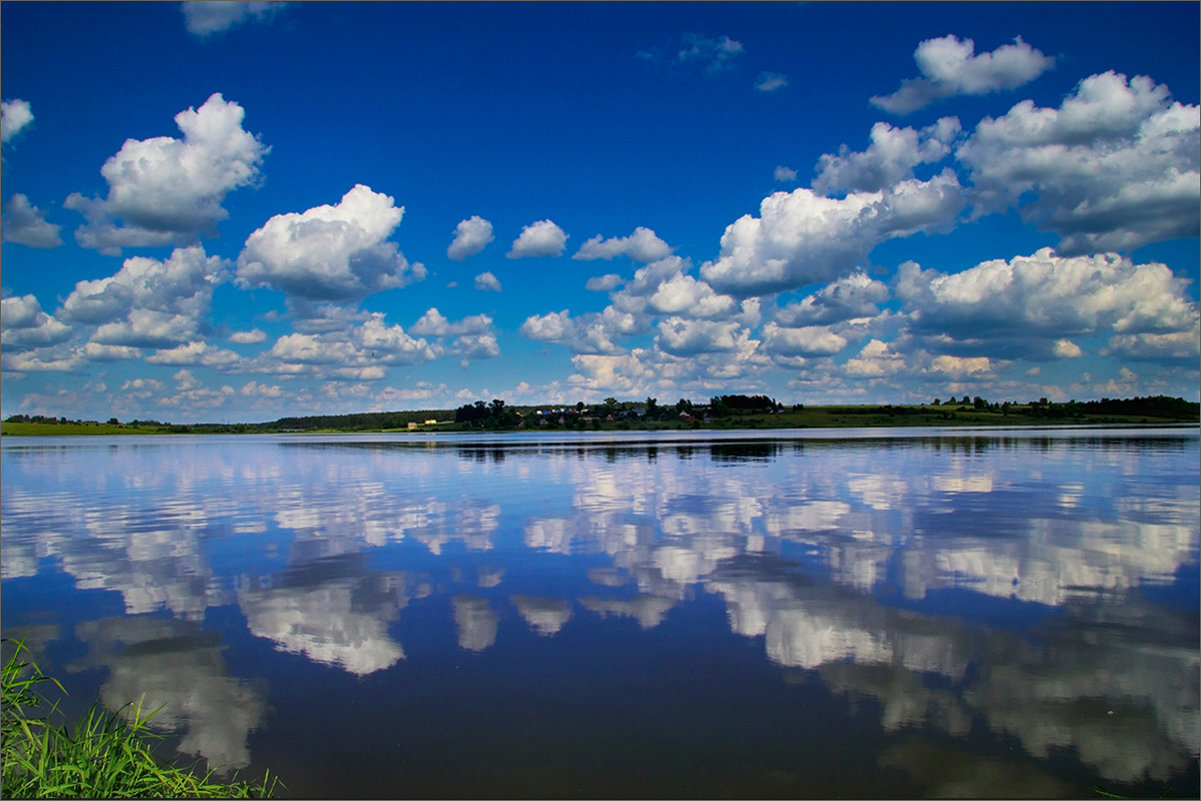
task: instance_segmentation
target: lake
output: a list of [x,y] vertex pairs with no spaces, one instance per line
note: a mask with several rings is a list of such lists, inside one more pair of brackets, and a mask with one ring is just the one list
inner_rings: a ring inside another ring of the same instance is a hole
[[1165,429],[921,429],[529,435],[338,435],[4,438],[0,443],[3,636],[24,637],[39,664],[68,688],[67,711],[82,711],[96,698],[113,708],[144,697],[169,753],[251,778],[269,768],[295,797],[1060,797],[1112,793],[1196,796],[1198,786],[1201,457],[1197,427]]

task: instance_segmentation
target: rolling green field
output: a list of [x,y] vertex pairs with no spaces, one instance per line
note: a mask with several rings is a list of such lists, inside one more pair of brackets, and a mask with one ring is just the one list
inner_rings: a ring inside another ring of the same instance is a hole
[[0,435],[23,436],[45,436],[110,435],[121,434],[136,435],[172,433],[172,427],[164,425],[137,426],[129,424],[114,425],[106,423],[83,421],[74,421],[65,423],[33,422],[5,422],[0,422]]

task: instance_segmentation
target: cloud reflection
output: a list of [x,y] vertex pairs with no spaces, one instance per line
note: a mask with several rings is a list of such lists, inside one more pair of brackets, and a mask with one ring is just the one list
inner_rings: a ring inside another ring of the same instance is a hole
[[498,633],[499,619],[486,598],[460,595],[453,598],[454,621],[458,629],[458,642],[460,648],[475,652],[486,650],[494,644]]
[[509,598],[532,630],[542,636],[551,636],[559,632],[572,616],[571,606],[566,600],[553,598],[533,597],[521,595],[516,595]]
[[[1167,498],[1131,496],[1125,476],[1145,474],[1136,450],[1120,443],[1109,449],[1043,448],[1036,461],[1043,475],[1031,478],[1026,444],[1006,443],[993,460],[979,460],[980,445],[946,452],[905,449],[906,469],[890,474],[872,448],[827,449],[820,454],[820,471],[808,471],[813,460],[783,460],[780,471],[743,473],[736,481],[689,458],[687,472],[670,470],[671,459],[624,460],[621,470],[587,470],[587,463],[550,462],[575,488],[576,516],[554,518],[556,553],[605,551],[645,591],[636,601],[582,598],[583,606],[596,613],[638,616],[643,627],[654,627],[689,586],[697,585],[724,597],[732,630],[747,637],[762,637],[766,655],[781,666],[817,671],[835,692],[872,696],[881,703],[881,724],[887,732],[918,727],[964,737],[978,715],[995,731],[1017,736],[1032,755],[1046,758],[1053,748],[1075,748],[1078,756],[1114,782],[1141,775],[1160,780],[1183,768],[1198,739],[1196,632],[1149,635],[1146,627],[1131,624],[1120,647],[1107,632],[1057,637],[1051,648],[1038,648],[1001,630],[976,625],[974,634],[957,618],[915,614],[881,604],[873,592],[895,581],[904,598],[923,600],[944,589],[964,589],[1005,601],[1031,602],[1067,611],[1065,634],[1088,608],[1121,609],[1135,619],[1178,620],[1160,608],[1125,600],[1141,587],[1171,580],[1179,568],[1197,560],[1196,492],[1188,482]],[[807,558],[823,561],[831,584],[797,577],[788,558],[750,558],[761,554],[795,554],[798,545]],[[937,675],[952,684],[934,689],[922,676]],[[620,584],[608,573],[593,573],[601,584]],[[526,530],[544,530],[547,519],[533,519]],[[1097,472],[1097,460],[1116,469]]]
[[236,594],[251,633],[272,641],[283,651],[300,654],[315,662],[338,667],[355,675],[366,675],[389,667],[405,657],[404,649],[388,635],[388,624],[395,620],[411,598],[428,593],[428,588],[419,582],[415,585],[402,573],[374,573],[367,570],[359,556],[351,555],[312,563],[284,575],[281,582],[273,584],[257,579],[246,580]]
[[73,668],[105,667],[109,672],[100,692],[102,702],[110,709],[122,709],[127,718],[134,713],[125,703],[139,703],[143,714],[158,710],[148,723],[152,729],[183,734],[177,749],[182,753],[203,756],[212,768],[223,771],[245,768],[251,763],[248,735],[262,723],[267,707],[258,689],[229,675],[217,634],[201,632],[195,623],[148,617],[121,617],[90,621],[77,625],[76,635],[90,650]]
[[[496,644],[505,597],[533,633],[551,639],[563,632],[578,602],[591,626],[617,616],[654,630],[701,592],[721,600],[732,632],[761,641],[764,656],[783,669],[812,673],[839,696],[873,699],[885,733],[965,737],[976,723],[1040,759],[1066,749],[1113,781],[1166,778],[1185,766],[1199,739],[1196,614],[1149,602],[1146,589],[1170,585],[1199,559],[1196,447],[1092,440],[1060,442],[984,437],[887,443],[798,441],[752,451],[696,445],[633,447],[422,448],[247,446],[246,450],[192,447],[181,461],[168,447],[104,451],[93,472],[70,462],[68,453],[18,456],[5,450],[3,579],[37,576],[48,559],[80,588],[119,591],[128,613],[169,611],[175,623],[203,620],[207,608],[237,602],[251,632],[287,652],[358,676],[400,663],[406,653],[390,632],[410,603],[437,593],[453,594],[445,623],[456,627],[458,648],[479,653]],[[246,719],[207,720],[183,699],[174,700],[171,722],[189,725],[188,747],[219,763],[244,764],[246,735],[261,717],[244,686],[226,676],[215,645],[200,647],[196,666],[170,655],[153,661],[134,648],[103,650],[101,639],[151,643],[175,635],[92,630],[78,630],[114,673],[113,693],[133,691],[135,675],[159,692],[169,684],[151,670],[249,711]],[[930,786],[967,795],[965,773]],[[979,788],[999,769],[984,759]]]
[[587,609],[604,617],[611,616],[632,618],[644,629],[652,629],[662,623],[666,615],[677,603],[672,599],[648,594],[641,594],[630,600],[609,600],[592,597],[581,598],[580,603]]

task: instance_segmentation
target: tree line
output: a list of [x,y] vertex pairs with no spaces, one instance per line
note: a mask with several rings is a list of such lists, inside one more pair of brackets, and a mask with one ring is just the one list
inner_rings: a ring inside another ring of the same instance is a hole
[[[785,405],[766,395],[725,394],[712,397],[707,405],[681,398],[674,404],[663,404],[650,396],[643,401],[619,401],[611,396],[599,404],[512,406],[501,399],[475,401],[452,410],[416,410],[285,417],[265,423],[207,423],[179,425],[153,420],[134,420],[123,423],[113,416],[106,423],[41,415],[16,414],[5,418],[4,423],[91,426],[106,426],[177,433],[257,433],[397,430],[434,421],[445,430],[501,430],[521,428],[556,428],[581,429],[650,424],[697,427],[708,422],[720,427],[740,424],[737,418],[760,418],[764,415],[792,415],[778,418],[781,425],[806,425],[803,404]],[[997,413],[1018,422],[1077,420],[1107,416],[1167,421],[1197,421],[1201,416],[1201,404],[1163,395],[1083,401],[1053,402],[1044,397],[1028,403],[991,402],[981,396],[966,396],[916,405],[823,407],[854,416],[884,413],[889,417],[927,415],[937,410],[942,419],[953,420],[962,413]]]
[[[1201,404],[1163,395],[1120,399],[1103,398],[1099,400],[1081,401],[1073,400],[1057,403],[1049,401],[1045,396],[1020,406],[1023,414],[1051,419],[1070,417],[1104,415],[1139,416],[1178,419],[1187,419],[1201,416]],[[1012,402],[993,403],[979,396],[970,397],[966,395],[960,401],[953,397],[944,402],[936,398],[931,405],[970,407],[975,410],[1007,413],[1020,405]]]

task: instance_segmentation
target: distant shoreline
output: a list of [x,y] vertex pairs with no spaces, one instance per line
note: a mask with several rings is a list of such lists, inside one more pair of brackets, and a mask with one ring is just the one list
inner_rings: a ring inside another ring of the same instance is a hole
[[647,403],[609,401],[589,407],[507,406],[501,401],[453,410],[422,410],[283,418],[269,423],[220,423],[174,424],[157,421],[104,422],[14,415],[0,423],[0,436],[54,436],[271,433],[395,433],[536,431],[559,432],[617,431],[754,430],[825,428],[989,427],[1086,426],[1154,427],[1169,425],[1201,425],[1201,404],[1161,396],[1118,400],[1054,403],[1043,400],[1026,404],[990,403],[978,397],[970,401],[908,405],[869,405],[785,406],[765,398],[760,408],[744,409],[720,401],[750,400],[743,396],[722,396],[709,406],[682,405],[660,407],[650,398]]

